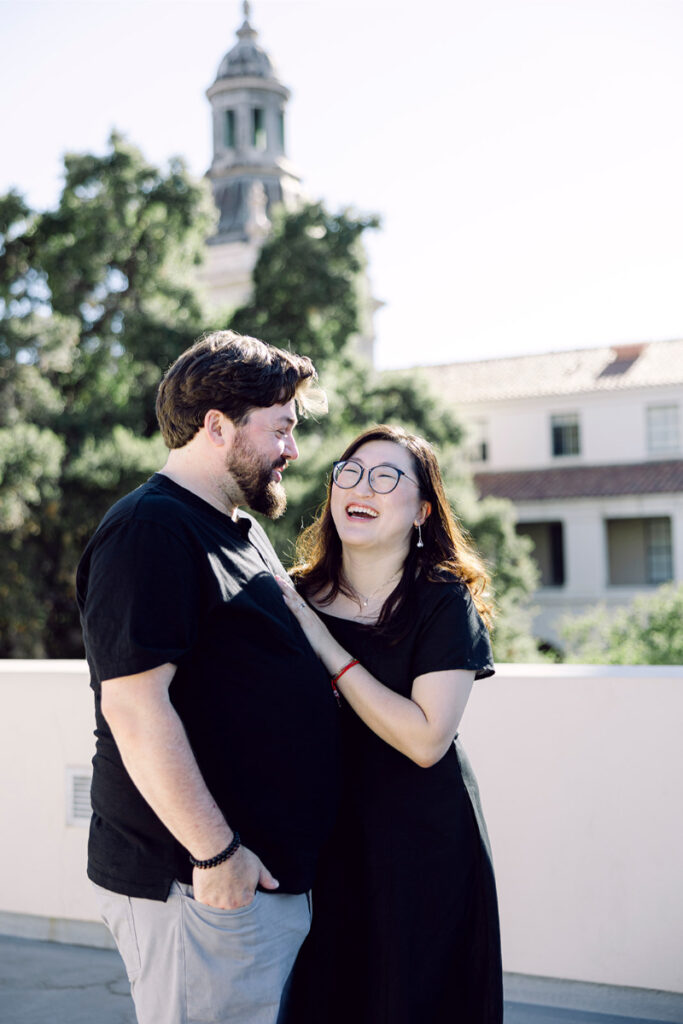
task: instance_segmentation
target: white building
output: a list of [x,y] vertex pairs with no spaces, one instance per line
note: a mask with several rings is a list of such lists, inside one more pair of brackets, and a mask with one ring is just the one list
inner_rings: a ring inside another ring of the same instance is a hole
[[480,494],[508,498],[516,505],[519,531],[531,537],[541,577],[535,631],[540,640],[557,645],[557,622],[564,614],[580,612],[598,601],[610,606],[627,603],[637,594],[669,581],[683,581],[683,341],[677,340],[479,361],[422,368],[434,389],[454,407],[469,432],[468,449]]

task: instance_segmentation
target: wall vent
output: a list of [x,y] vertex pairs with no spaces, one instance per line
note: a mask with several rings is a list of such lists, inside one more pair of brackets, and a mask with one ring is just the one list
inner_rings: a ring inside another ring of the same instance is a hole
[[73,826],[85,826],[89,825],[91,814],[90,789],[92,776],[91,767],[81,767],[67,766],[66,771],[66,824]]

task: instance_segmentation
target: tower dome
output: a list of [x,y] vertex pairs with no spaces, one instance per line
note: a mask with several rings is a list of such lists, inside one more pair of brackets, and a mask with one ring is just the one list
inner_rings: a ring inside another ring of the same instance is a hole
[[224,56],[217,73],[217,79],[236,77],[249,77],[276,78],[275,70],[269,56],[256,42],[257,33],[249,23],[250,7],[248,0],[243,3],[244,21],[237,33],[238,43]]

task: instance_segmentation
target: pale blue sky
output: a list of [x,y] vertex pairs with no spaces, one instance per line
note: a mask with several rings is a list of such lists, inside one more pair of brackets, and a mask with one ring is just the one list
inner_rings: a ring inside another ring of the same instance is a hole
[[[368,241],[373,292],[387,304],[377,318],[379,366],[401,366],[683,336],[683,59],[683,1],[674,0],[435,0],[430,4],[380,0],[253,0],[252,21],[293,96],[289,106],[288,151],[312,195],[324,198],[333,209],[346,205],[382,214],[384,229]],[[156,163],[180,152],[199,176],[210,162],[210,117],[205,92],[242,19],[239,0],[139,0],[130,3],[105,0],[0,0],[0,145],[0,191],[17,184],[39,208],[55,202],[63,151],[103,149],[110,127],[117,126]]]

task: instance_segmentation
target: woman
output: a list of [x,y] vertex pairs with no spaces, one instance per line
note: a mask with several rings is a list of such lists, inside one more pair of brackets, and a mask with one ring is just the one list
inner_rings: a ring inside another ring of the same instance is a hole
[[286,1024],[499,1024],[502,1020],[501,964],[496,897],[489,847],[475,782],[461,748],[454,740],[474,679],[494,673],[487,630],[486,572],[455,522],[446,499],[436,458],[427,442],[398,428],[379,425],[356,438],[335,465],[325,505],[319,519],[300,537],[299,560],[292,573],[298,590],[280,580],[285,599],[329,672],[339,703],[343,758],[341,808],[334,836],[323,857],[313,895],[313,926],[295,969]]

